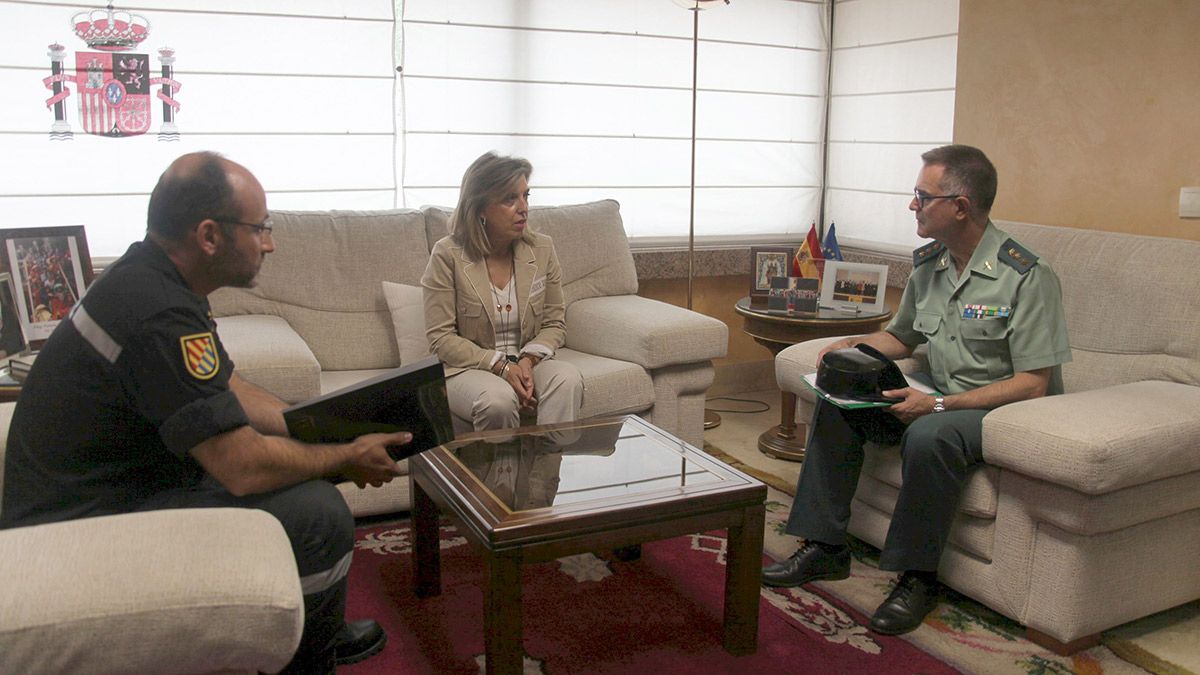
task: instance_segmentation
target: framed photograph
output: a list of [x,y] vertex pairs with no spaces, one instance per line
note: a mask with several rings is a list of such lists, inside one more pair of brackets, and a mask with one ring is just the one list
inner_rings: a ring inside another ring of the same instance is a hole
[[824,262],[824,271],[821,285],[820,306],[837,309],[847,309],[869,313],[880,313],[884,311],[884,304],[888,269],[885,265],[831,261]]
[[772,277],[789,277],[793,249],[781,246],[750,247],[752,281],[751,282],[750,297],[752,306],[766,306],[770,294]]
[[31,348],[38,348],[77,302],[93,279],[93,270],[83,226],[0,229],[0,272],[7,272],[11,278],[16,312],[25,338]]
[[10,273],[0,273],[0,364],[6,363],[11,357],[24,351],[27,347],[14,300],[14,288]]
[[811,314],[817,312],[819,292],[818,288],[819,280],[815,278],[792,277],[777,277],[772,279],[772,286],[768,300],[768,310],[774,312],[784,312],[788,314],[807,313]]

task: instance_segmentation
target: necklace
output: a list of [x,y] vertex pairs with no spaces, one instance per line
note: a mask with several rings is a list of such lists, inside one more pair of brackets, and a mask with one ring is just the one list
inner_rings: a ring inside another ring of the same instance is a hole
[[497,348],[508,353],[509,324],[514,304],[513,290],[515,283],[515,259],[510,259],[510,276],[506,285],[504,297],[502,298],[495,284],[490,284],[495,304],[496,313],[501,323],[501,330],[497,332],[498,338],[497,342],[503,339],[505,344],[497,344]]

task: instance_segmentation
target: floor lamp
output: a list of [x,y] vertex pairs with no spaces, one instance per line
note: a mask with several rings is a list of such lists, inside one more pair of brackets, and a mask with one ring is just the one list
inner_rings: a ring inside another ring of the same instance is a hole
[[[696,129],[697,107],[698,43],[699,12],[719,3],[729,4],[730,0],[674,0],[675,4],[693,12],[693,35],[692,39],[693,55],[691,126],[691,150],[689,208],[688,255],[687,300],[686,306],[690,311],[693,307],[694,260],[695,256],[694,243],[696,167]],[[704,428],[709,429],[718,426],[721,422],[720,415],[714,411],[705,409]]]

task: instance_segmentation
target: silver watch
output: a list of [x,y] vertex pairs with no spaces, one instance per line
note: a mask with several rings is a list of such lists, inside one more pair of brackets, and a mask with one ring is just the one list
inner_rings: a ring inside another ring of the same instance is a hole
[[943,395],[934,397],[933,413],[940,413],[946,411]]

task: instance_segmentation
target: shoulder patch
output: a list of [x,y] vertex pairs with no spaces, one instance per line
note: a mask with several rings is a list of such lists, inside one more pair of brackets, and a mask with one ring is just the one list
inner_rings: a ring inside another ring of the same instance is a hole
[[913,251],[913,262],[914,268],[932,260],[936,259],[945,248],[942,243],[934,241]]
[[1038,256],[1034,254],[1009,237],[1001,246],[997,256],[1000,261],[1005,263],[1014,268],[1018,273],[1023,274],[1027,273],[1038,262]]
[[217,352],[213,333],[207,332],[180,337],[180,341],[185,368],[190,375],[201,380],[208,380],[214,377],[219,370],[219,357]]

